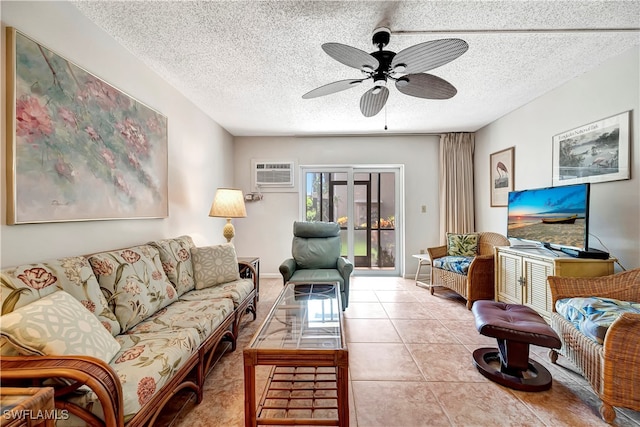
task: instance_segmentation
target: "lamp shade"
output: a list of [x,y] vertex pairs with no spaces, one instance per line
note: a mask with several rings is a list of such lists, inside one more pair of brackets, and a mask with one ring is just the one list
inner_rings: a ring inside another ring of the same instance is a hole
[[220,188],[216,192],[215,197],[210,210],[209,217],[237,218],[246,217],[246,211],[244,201],[244,197],[242,191],[238,189]]

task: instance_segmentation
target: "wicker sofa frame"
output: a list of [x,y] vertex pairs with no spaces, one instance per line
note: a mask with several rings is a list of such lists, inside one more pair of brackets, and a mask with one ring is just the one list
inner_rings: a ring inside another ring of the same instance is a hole
[[510,242],[506,237],[498,233],[490,232],[479,232],[478,254],[471,263],[467,275],[457,273],[433,267],[433,260],[447,255],[447,245],[427,249],[432,261],[430,293],[434,295],[434,286],[441,286],[453,290],[467,300],[466,306],[470,310],[474,302],[478,300],[489,300],[494,299],[495,292],[494,277],[494,246],[509,246]]
[[[617,415],[613,407],[622,407],[640,411],[640,314],[623,313],[608,329],[602,346],[584,335],[574,326],[555,311],[555,304],[559,299],[575,297],[606,297],[626,301],[640,302],[640,268],[629,271],[595,278],[579,278],[551,276],[548,278],[553,304],[553,311],[551,319],[551,325],[561,338],[562,346],[559,352],[573,363],[588,381],[602,402],[599,412],[605,422],[612,423]],[[557,362],[558,352],[550,350],[551,362]]]
[[[207,375],[225,351],[220,345],[228,340],[231,352],[236,349],[236,339],[240,324],[245,314],[252,313],[255,321],[257,304],[256,297],[257,271],[249,264],[238,262],[251,271],[254,288],[245,298],[201,344],[185,363],[132,418],[125,421],[124,416],[123,393],[120,381],[115,371],[106,363],[96,358],[84,356],[1,356],[0,361],[0,383],[4,386],[10,385],[31,387],[41,385],[43,381],[53,378],[61,379],[67,386],[56,386],[54,396],[56,409],[66,410],[86,422],[88,426],[103,427],[124,427],[153,426],[165,406],[175,394],[184,389],[190,389],[195,393],[197,403],[202,403],[205,379]],[[67,401],[66,397],[71,395],[81,387],[89,387],[96,395],[102,406],[104,421],[86,409]]]

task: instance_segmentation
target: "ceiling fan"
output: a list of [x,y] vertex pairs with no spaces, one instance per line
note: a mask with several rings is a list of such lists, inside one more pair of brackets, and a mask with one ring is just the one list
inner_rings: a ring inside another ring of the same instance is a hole
[[453,61],[467,51],[468,45],[464,40],[452,38],[429,41],[409,47],[397,53],[383,49],[389,43],[391,32],[389,28],[380,27],[373,31],[372,41],[378,50],[370,54],[357,48],[338,43],[324,43],[321,48],[330,56],[345,65],[361,70],[366,77],[359,79],[346,79],[327,84],[310,91],[303,95],[304,100],[327,95],[355,87],[367,80],[373,79],[373,87],[363,94],[360,101],[361,112],[366,117],[375,116],[385,105],[389,95],[388,82],[393,81],[400,92],[415,97],[430,99],[449,99],[457,93],[456,88],[445,80],[425,72]]

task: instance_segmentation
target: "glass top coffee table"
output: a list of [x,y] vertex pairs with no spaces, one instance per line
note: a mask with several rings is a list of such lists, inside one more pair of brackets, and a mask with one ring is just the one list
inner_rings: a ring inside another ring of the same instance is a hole
[[[287,282],[266,318],[244,351],[245,403],[245,426],[270,425],[323,425],[348,426],[348,353],[344,335],[339,286],[337,282],[323,283]],[[255,370],[257,365],[272,365],[266,387],[257,405],[256,403]]]

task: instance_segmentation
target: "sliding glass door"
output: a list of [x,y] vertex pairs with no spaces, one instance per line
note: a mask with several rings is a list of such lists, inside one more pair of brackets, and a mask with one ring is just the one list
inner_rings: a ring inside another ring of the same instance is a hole
[[341,224],[342,254],[354,263],[356,275],[379,274],[398,275],[400,271],[399,260],[403,259],[399,253],[401,235],[397,226],[400,210],[399,178],[401,169],[397,167],[346,167],[325,168],[303,167],[302,172],[305,185],[302,202],[304,219],[308,221],[333,221]]

